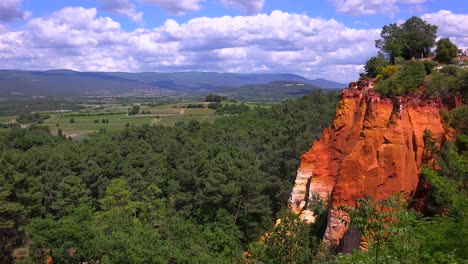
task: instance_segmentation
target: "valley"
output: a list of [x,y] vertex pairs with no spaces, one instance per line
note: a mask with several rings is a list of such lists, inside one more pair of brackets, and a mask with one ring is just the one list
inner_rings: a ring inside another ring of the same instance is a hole
[[34,1],[4,0],[0,6],[0,264],[72,263],[77,264],[191,264],[307,264],[314,263],[337,264],[463,264],[468,262],[468,187],[468,33],[463,26],[468,16],[460,3],[443,1],[293,1],[206,1],[94,0],[58,1]]

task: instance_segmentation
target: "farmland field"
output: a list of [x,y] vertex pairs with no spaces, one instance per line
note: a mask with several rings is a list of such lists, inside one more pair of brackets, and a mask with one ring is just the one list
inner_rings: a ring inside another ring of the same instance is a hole
[[[60,128],[61,132],[68,136],[77,137],[104,129],[105,131],[114,132],[120,131],[127,127],[140,126],[144,124],[172,126],[178,123],[187,123],[191,120],[213,123],[217,118],[223,117],[223,114],[216,114],[216,111],[207,107],[209,103],[205,102],[188,102],[170,103],[159,105],[143,102],[138,104],[104,103],[92,102],[88,101],[80,104],[81,109],[79,111],[67,112],[44,111],[39,113],[50,115],[50,118],[44,121],[43,125],[49,126],[53,134],[57,134]],[[17,116],[13,115],[0,116],[0,122],[5,123],[14,121]],[[258,106],[270,108],[271,104],[259,103],[248,103],[249,109]],[[129,115],[129,111],[134,105],[140,108],[137,115]],[[230,105],[241,104],[236,102],[222,102],[222,105]],[[1,131],[8,131],[7,127]]]
[[64,134],[70,136],[75,136],[97,131],[101,129],[112,132],[123,130],[125,127],[134,126],[140,126],[144,124],[155,125],[153,124],[169,125],[173,125],[181,121],[186,123],[193,119],[202,122],[213,122],[219,116],[215,116],[215,111],[207,108],[185,108],[186,103],[173,104],[154,106],[141,106],[141,111],[147,114],[128,115],[127,111],[127,107],[112,105],[107,105],[98,109],[97,110],[96,105],[85,105],[87,108],[79,112],[61,113],[50,113],[51,117],[43,123],[51,128],[52,133],[56,133],[60,128]]
[[17,116],[13,115],[8,115],[10,116],[0,116],[0,122],[4,122],[4,123],[8,122],[12,122],[15,121],[15,120]]

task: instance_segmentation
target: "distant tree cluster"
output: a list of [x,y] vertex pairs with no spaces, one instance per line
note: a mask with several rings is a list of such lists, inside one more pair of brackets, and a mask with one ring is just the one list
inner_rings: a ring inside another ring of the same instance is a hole
[[251,109],[250,108],[249,106],[243,103],[239,104],[224,104],[224,105],[218,102],[214,103],[210,103],[207,107],[210,109],[215,109],[217,114],[238,114],[242,113],[247,112]]
[[107,119],[98,120],[100,119],[94,119],[94,123],[97,124],[99,123],[99,120],[102,124],[106,124],[109,123],[109,119],[105,118]]
[[205,108],[205,104],[188,104],[184,107],[189,108]]
[[18,127],[21,126],[17,123],[6,123],[0,122],[0,128],[9,128]]
[[140,110],[140,106],[138,105],[133,105],[132,108],[128,109],[128,115],[135,115],[139,114]]
[[50,115],[46,114],[34,113],[22,113],[24,114],[20,114],[16,119],[17,122],[21,124],[27,124],[38,123],[40,124],[44,122],[45,120],[50,118]]
[[121,115],[126,113],[124,112],[109,112],[105,111],[107,112],[103,112],[85,113],[77,113],[67,114],[63,114],[59,115],[62,117],[79,117],[88,116],[92,116],[117,115]]
[[16,115],[21,114],[27,112],[35,112],[54,111],[58,109],[61,109],[73,111],[77,111],[85,107],[81,105],[77,101],[71,102],[68,100],[43,98],[35,99],[22,99],[15,100],[15,99],[10,100],[2,101],[0,105],[0,115]]
[[213,94],[210,93],[210,94],[206,96],[205,101],[206,102],[219,102],[228,100],[229,99],[225,96],[224,96]]

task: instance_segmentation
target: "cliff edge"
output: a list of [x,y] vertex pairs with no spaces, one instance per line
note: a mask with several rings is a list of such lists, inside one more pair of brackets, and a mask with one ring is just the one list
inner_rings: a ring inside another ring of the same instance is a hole
[[301,157],[301,163],[289,202],[290,209],[296,213],[305,221],[311,223],[315,221],[313,213],[308,209],[313,195],[318,195],[325,200],[330,199],[330,207],[324,241],[331,248],[339,248],[347,228],[339,219],[345,217],[342,211],[336,209],[342,204],[354,206],[357,198],[369,195],[377,199],[384,199],[399,192],[405,197],[410,197],[415,193],[419,180],[419,172],[423,164],[433,165],[433,160],[429,152],[425,149],[424,138],[425,130],[429,130],[438,147],[448,138],[449,132],[442,122],[438,111],[443,107],[439,99],[423,99],[413,96],[393,98],[381,98],[373,89],[374,83],[371,79],[350,84],[342,93],[332,125],[324,130],[319,140],[315,141],[311,149]]

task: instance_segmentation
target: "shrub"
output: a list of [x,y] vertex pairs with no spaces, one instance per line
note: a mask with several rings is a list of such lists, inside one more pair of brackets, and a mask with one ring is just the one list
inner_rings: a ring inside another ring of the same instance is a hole
[[426,73],[426,74],[430,74],[432,73],[434,68],[438,65],[438,63],[433,61],[425,61],[423,62],[425,67]]
[[467,134],[468,132],[468,105],[463,105],[452,110],[451,115],[450,126],[454,128],[463,134]]
[[207,108],[216,110],[220,108],[222,108],[222,104],[218,102],[214,103],[212,103],[208,104]]
[[379,75],[382,77],[378,78],[378,79],[382,78],[382,80],[388,79],[391,76],[398,70],[398,66],[394,65],[391,65],[384,67],[381,71]]
[[[395,96],[409,93],[415,91],[418,87],[424,80],[426,75],[426,71],[424,63],[419,61],[411,61],[413,62],[408,62],[401,66],[401,70],[397,72],[398,66],[388,66],[382,70],[382,76],[383,80],[377,83],[375,90],[383,96]],[[383,77],[388,75],[389,77],[386,79]]]
[[444,73],[453,76],[457,77],[458,76],[462,73],[462,69],[460,67],[453,65],[446,65],[439,71],[442,73]]
[[452,58],[449,63],[449,64],[454,65],[458,65],[459,61],[459,58],[457,57],[453,58]]
[[379,54],[379,56],[373,57],[370,58],[366,63],[364,68],[368,77],[373,78],[377,76],[382,70],[385,67],[390,63],[384,58],[384,56]]
[[467,101],[468,103],[468,70],[464,69],[466,70],[462,70],[460,74],[456,79],[456,91],[460,93],[466,104]]
[[430,80],[427,85],[426,92],[427,96],[439,96],[445,101],[449,96],[450,92],[453,88],[455,85],[455,78],[452,76],[438,72],[434,72]]

